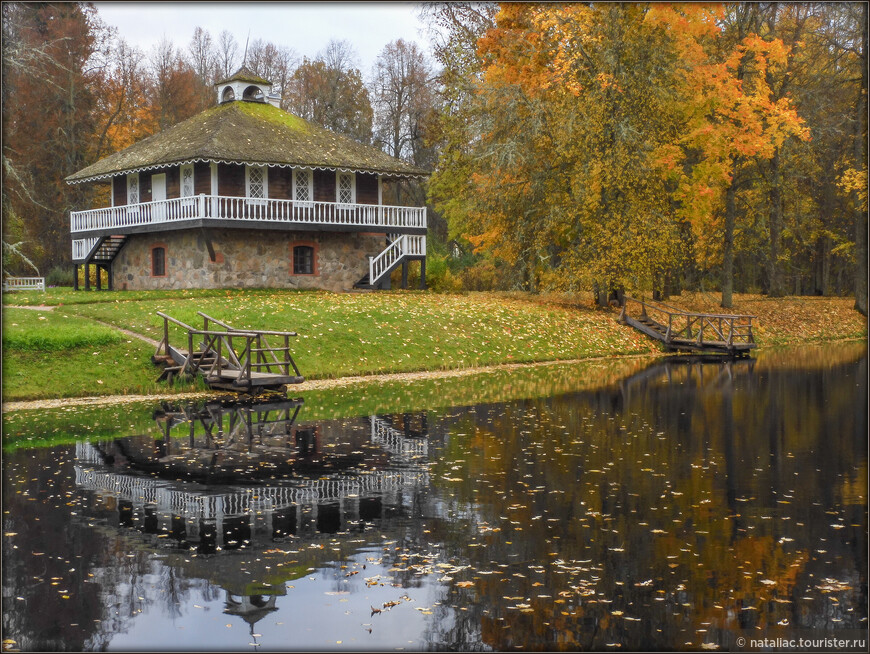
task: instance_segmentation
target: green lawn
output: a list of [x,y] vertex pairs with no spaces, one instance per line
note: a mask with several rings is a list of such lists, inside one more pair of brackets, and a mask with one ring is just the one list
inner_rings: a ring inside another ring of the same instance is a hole
[[100,325],[91,320],[70,314],[61,306],[49,312],[5,307],[3,313],[3,400],[35,399],[147,392],[160,389],[155,380],[159,373],[150,361],[154,348],[115,329]]
[[[510,362],[554,361],[595,356],[656,351],[656,346],[634,331],[618,326],[612,313],[483,294],[460,295],[419,292],[391,292],[348,294],[302,291],[245,290],[124,292],[73,292],[67,289],[52,289],[46,293],[18,293],[4,296],[4,396],[5,400],[153,391],[158,372],[148,359],[154,350],[145,343],[101,326],[96,320],[158,339],[162,336],[162,319],[155,314],[160,310],[198,328],[203,325],[197,309],[240,328],[295,331],[299,334],[291,343],[295,360],[306,379],[482,366]],[[32,305],[54,305],[54,311],[10,308],[9,304],[24,304],[24,299]],[[186,348],[186,336],[173,325],[170,342]]]
[[[338,377],[350,375],[460,368],[509,362],[548,361],[625,353],[646,352],[655,349],[641,335],[616,325],[615,314],[527,302],[485,295],[445,295],[417,292],[362,294],[278,291],[225,291],[219,296],[175,299],[163,297],[129,302],[115,302],[70,306],[68,310],[160,339],[163,321],[155,314],[159,310],[200,329],[203,325],[197,310],[241,328],[296,331],[299,335],[292,343],[294,357],[304,376],[309,379]],[[181,331],[174,327],[169,341],[185,346]]]
[[[164,323],[155,313],[159,310],[201,329],[199,310],[239,328],[296,331],[298,335],[290,344],[301,373],[308,379],[487,366],[493,364],[565,360],[661,351],[658,344],[632,329],[618,325],[616,312],[592,309],[590,303],[565,298],[481,293],[456,294],[410,291],[335,294],[327,292],[257,289],[243,290],[74,292],[70,289],[50,289],[45,293],[4,293],[3,334],[4,400],[189,390],[203,386],[194,384],[168,386],[154,382],[159,372],[150,362],[153,347],[99,323],[106,323],[160,340]],[[780,319],[780,311],[791,317],[793,299],[770,300],[762,306],[750,296],[735,298],[758,316],[758,341],[761,346],[771,342],[798,343],[825,335],[830,341],[866,332],[861,315],[849,313],[843,298],[820,298],[808,312],[802,303],[802,321]],[[186,348],[186,335],[173,325],[170,343]],[[50,305],[54,310],[17,309],[10,305]],[[670,300],[694,305],[701,300],[689,296]]]

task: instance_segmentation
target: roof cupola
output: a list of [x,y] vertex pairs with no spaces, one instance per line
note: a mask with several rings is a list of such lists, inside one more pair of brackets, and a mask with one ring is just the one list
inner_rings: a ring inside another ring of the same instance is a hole
[[218,104],[239,100],[252,102],[269,103],[279,107],[280,98],[271,94],[272,83],[256,74],[244,65],[231,76],[216,83],[217,97]]

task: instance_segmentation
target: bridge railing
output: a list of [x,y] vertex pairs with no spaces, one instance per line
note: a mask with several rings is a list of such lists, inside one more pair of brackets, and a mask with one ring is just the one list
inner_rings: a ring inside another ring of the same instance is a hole
[[[700,313],[690,312],[661,303],[653,304],[625,295],[620,318],[623,322],[626,316],[631,315],[642,322],[653,322],[664,328],[664,342],[670,343],[677,339],[694,342],[701,346],[704,342],[714,342],[723,343],[729,347],[742,344],[747,345],[755,343],[752,327],[753,315]],[[639,315],[634,315],[630,310],[639,311]]]
[[[250,367],[260,372],[262,368],[268,373],[277,372],[289,376],[291,366],[297,377],[301,377],[299,370],[290,353],[290,337],[296,337],[298,333],[292,332],[261,330],[239,330],[224,322],[213,318],[201,312],[197,312],[204,320],[204,330],[209,331],[209,322],[217,325],[232,334],[248,332],[254,335],[254,345],[249,352],[254,356],[254,360],[249,363]],[[268,338],[282,339],[283,345],[275,346],[269,345]]]
[[[251,386],[252,372],[263,372],[291,377],[290,368],[301,382],[302,376],[290,353],[289,340],[296,332],[283,332],[260,330],[240,330],[200,312],[204,320],[204,327],[201,331],[161,312],[156,312],[164,321],[163,338],[158,344],[155,360],[161,355],[173,358],[181,365],[177,375],[201,373],[205,378],[236,374],[233,384],[243,386]],[[187,331],[187,355],[182,355],[180,351],[171,347],[169,342],[170,322]],[[283,346],[270,346],[267,338],[283,337]],[[223,329],[217,330],[210,328],[212,324]]]

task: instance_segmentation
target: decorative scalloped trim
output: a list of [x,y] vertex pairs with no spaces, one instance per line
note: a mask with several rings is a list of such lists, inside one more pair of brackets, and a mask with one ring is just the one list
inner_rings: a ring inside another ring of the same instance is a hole
[[176,166],[180,166],[200,162],[267,166],[271,168],[297,168],[315,170],[323,170],[358,173],[372,173],[390,177],[424,178],[425,175],[420,174],[385,172],[370,169],[348,168],[335,167],[268,163],[251,161],[242,162],[213,159],[198,158],[164,164],[158,164],[130,169],[124,169],[98,175],[75,180],[67,181],[70,185],[112,178],[116,176]]

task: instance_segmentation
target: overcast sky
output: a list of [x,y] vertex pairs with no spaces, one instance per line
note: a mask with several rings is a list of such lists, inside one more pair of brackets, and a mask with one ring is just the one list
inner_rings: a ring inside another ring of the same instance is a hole
[[120,36],[148,55],[164,35],[178,47],[186,48],[197,25],[209,31],[214,39],[225,29],[231,31],[239,44],[240,56],[249,33],[251,41],[259,39],[292,49],[300,57],[314,58],[331,39],[346,40],[352,44],[359,57],[359,64],[364,75],[368,74],[376,58],[386,44],[399,38],[416,42],[431,56],[422,21],[419,17],[419,3],[406,2],[100,2],[94,2],[104,23],[117,28]]

